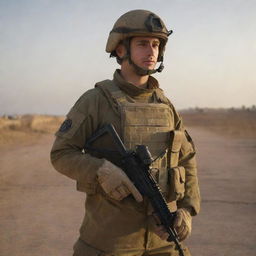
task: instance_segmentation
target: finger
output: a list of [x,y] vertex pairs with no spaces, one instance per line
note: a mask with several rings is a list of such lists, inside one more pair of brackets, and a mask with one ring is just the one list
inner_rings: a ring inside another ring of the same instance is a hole
[[179,235],[179,240],[181,241],[185,240],[188,236],[189,235],[189,231],[187,227],[187,225]]
[[106,180],[102,180],[102,182],[100,184],[104,191],[108,194],[113,190],[120,185],[120,181],[117,180],[111,181],[108,179],[104,179]]
[[114,190],[110,192],[109,195],[110,197],[118,201],[120,201],[124,198],[123,197],[118,191]]
[[137,202],[141,202],[143,201],[143,197],[142,196],[135,186],[134,185],[129,179],[128,176],[124,181],[124,183],[128,189],[134,197]]
[[120,185],[120,186],[116,188],[116,192],[117,190],[123,197],[123,198],[127,197],[130,193],[130,192],[127,188],[126,186],[122,185]]
[[182,225],[180,226],[175,228],[176,232],[177,232],[178,236],[182,233],[185,227],[186,226]]
[[181,212],[177,212],[176,218],[174,220],[174,225],[173,223],[174,227],[174,228],[178,228],[182,225],[182,221],[183,219],[180,213]]

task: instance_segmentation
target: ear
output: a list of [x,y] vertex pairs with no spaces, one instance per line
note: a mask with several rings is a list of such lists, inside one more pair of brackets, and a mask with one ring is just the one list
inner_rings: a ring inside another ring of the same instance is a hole
[[116,53],[121,60],[124,56],[125,56],[126,52],[125,46],[123,44],[119,44],[116,48]]

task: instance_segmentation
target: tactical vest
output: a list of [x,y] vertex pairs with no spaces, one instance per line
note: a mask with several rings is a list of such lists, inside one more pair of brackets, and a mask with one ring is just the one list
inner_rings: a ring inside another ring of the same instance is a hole
[[132,98],[124,92],[111,80],[106,80],[96,84],[96,87],[100,88],[103,92],[112,106],[114,111],[121,117],[121,132],[120,136],[127,149],[135,150],[136,145],[140,144],[148,146],[154,161],[151,167],[151,172],[156,178],[162,190],[163,194],[167,196],[170,187],[169,172],[170,168],[177,166],[181,142],[179,131],[174,131],[175,127],[174,114],[166,98],[160,89],[155,89],[151,97],[155,97],[154,103],[147,103],[143,102],[143,97],[149,97],[149,95],[144,95]]

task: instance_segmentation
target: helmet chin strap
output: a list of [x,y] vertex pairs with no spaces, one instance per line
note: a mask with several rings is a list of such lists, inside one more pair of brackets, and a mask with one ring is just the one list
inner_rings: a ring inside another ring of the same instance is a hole
[[137,75],[142,76],[150,75],[155,73],[158,72],[162,72],[163,68],[164,70],[163,59],[161,62],[158,68],[156,69],[151,69],[153,70],[148,69],[144,69],[135,64],[132,60],[130,56],[130,54],[128,58],[130,64],[132,65]]

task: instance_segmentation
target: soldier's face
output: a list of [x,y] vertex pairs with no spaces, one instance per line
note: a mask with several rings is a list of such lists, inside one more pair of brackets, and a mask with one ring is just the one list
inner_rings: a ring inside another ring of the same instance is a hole
[[130,50],[131,58],[134,63],[140,67],[144,69],[150,70],[154,69],[156,65],[159,52],[159,48],[160,42],[158,38],[150,37],[133,37],[131,41],[130,46]]

